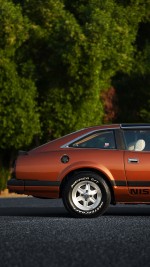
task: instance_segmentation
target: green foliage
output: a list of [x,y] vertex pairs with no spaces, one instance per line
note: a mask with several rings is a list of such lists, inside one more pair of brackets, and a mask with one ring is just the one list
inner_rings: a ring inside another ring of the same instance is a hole
[[[144,31],[139,31],[139,25],[148,24],[150,17],[149,15],[150,5],[148,0],[132,0],[128,1],[108,0],[70,0],[46,0],[42,1],[32,0],[4,0],[0,0],[0,124],[1,128],[0,133],[0,148],[5,149],[16,149],[31,144],[32,140],[35,135],[40,135],[40,127],[42,134],[42,142],[50,138],[54,138],[74,130],[94,124],[99,124],[103,122],[104,114],[103,97],[102,99],[103,91],[110,87],[112,79],[118,73],[126,73],[126,77],[130,77],[133,73],[134,68],[134,76],[133,80],[135,80],[135,72],[148,77],[150,68],[149,61],[150,52],[149,39],[142,45],[142,41],[137,39],[137,35],[142,35]],[[143,104],[138,111],[139,117],[145,116],[148,106]],[[131,95],[129,87],[125,94]],[[144,91],[142,86],[139,94]],[[120,116],[121,122],[124,117]],[[137,94],[134,90],[132,94]]]
[[0,169],[0,191],[3,191],[7,186],[7,180],[8,180],[10,175],[10,171],[9,170],[2,167]]
[[101,91],[110,86],[112,77],[119,71],[128,73],[132,70],[136,48],[135,44],[139,23],[147,17],[146,10],[147,6],[147,2],[141,0],[137,1],[123,1],[105,0],[101,1],[97,0],[78,1],[72,0],[56,1],[50,0],[38,2],[34,0],[25,0],[23,6],[23,10],[30,21],[30,34],[28,42],[24,48],[26,58],[29,54],[35,68],[35,78],[39,96],[39,102],[41,113],[41,118],[42,130],[44,138],[53,138],[79,128],[94,124],[98,124],[102,123],[104,114],[101,96]]
[[10,147],[18,149],[23,145],[29,145],[33,139],[33,135],[37,134],[39,131],[39,118],[36,112],[37,111],[35,99],[36,93],[36,89],[32,81],[19,77],[16,71],[15,65],[10,61],[5,59],[1,62],[0,60],[0,70],[1,74],[0,79],[0,120],[1,124],[0,137],[0,148],[10,148]]
[[26,17],[23,17],[21,8],[17,5],[15,5],[10,1],[4,1],[0,0],[0,148],[9,149],[7,148],[17,149],[23,146],[30,144],[32,140],[34,135],[40,132],[39,117],[37,110],[37,105],[36,101],[37,93],[34,81],[22,74],[19,69],[25,69],[27,63],[18,65],[17,58],[17,53],[19,49],[21,49],[22,44],[27,40],[28,36],[29,23]]
[[22,17],[22,12],[21,8],[17,5],[14,5],[12,1],[10,0],[0,0],[0,55],[2,55],[6,57],[10,57],[14,56],[15,52],[27,38],[27,31],[28,27],[27,18]]

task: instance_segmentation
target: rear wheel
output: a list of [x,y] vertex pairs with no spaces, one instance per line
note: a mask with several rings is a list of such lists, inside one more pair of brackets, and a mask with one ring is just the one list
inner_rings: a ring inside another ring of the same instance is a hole
[[66,208],[73,216],[80,217],[95,217],[100,215],[104,213],[110,204],[111,196],[109,188],[107,184],[101,176],[93,172],[82,172],[78,173],[71,177],[65,185],[63,189],[62,196],[64,204]]

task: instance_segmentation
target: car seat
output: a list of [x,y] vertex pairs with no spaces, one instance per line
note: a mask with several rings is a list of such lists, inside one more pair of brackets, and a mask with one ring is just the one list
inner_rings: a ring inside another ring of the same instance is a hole
[[142,139],[140,139],[136,141],[135,148],[134,150],[137,151],[143,151],[145,147],[145,141]]

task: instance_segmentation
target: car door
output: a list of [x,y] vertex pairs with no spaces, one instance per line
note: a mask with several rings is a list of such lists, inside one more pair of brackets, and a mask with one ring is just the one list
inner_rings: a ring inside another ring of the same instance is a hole
[[126,145],[126,149],[124,153],[125,172],[126,176],[129,193],[133,198],[134,201],[141,202],[149,202],[150,200],[150,130],[145,130],[139,129],[137,130],[130,130],[124,131],[124,137]]

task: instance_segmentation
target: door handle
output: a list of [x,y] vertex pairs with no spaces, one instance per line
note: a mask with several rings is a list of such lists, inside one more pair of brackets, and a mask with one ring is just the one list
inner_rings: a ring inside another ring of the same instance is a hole
[[128,163],[139,163],[139,159],[135,158],[128,158]]

